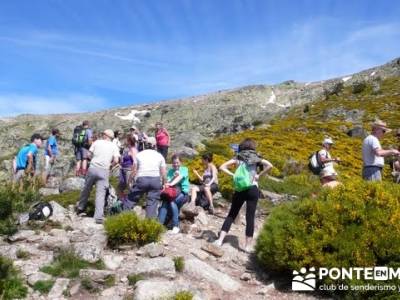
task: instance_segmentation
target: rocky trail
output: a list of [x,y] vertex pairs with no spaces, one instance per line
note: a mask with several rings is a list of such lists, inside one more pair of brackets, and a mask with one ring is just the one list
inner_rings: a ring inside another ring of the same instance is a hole
[[[117,249],[110,249],[107,245],[107,239],[103,225],[95,224],[93,218],[76,216],[71,205],[67,210],[53,201],[54,212],[50,219],[50,224],[63,224],[57,228],[46,226],[39,229],[22,229],[14,235],[0,242],[0,252],[14,261],[14,265],[20,269],[29,286],[28,299],[133,299],[137,300],[152,299],[167,299],[180,291],[190,291],[196,299],[315,299],[312,295],[292,293],[288,287],[279,288],[279,282],[271,280],[265,272],[261,271],[254,258],[254,254],[248,254],[241,250],[244,240],[245,219],[243,212],[233,226],[222,247],[216,247],[212,243],[216,238],[229,208],[229,204],[220,198],[217,202],[215,215],[210,215],[200,208],[187,203],[181,210],[181,233],[174,235],[167,231],[158,243],[149,244],[139,248],[132,246],[121,246]],[[104,263],[104,268],[100,270],[88,268],[81,269],[77,278],[57,278],[40,271],[42,267],[51,264],[59,251],[70,249],[84,260],[94,263],[101,259]],[[37,281],[55,280],[55,283],[48,294],[44,295],[32,289]],[[256,223],[256,235],[261,228],[265,217],[260,210],[257,214]],[[184,269],[177,272],[174,261],[177,257],[183,257]],[[135,210],[137,214],[144,216],[143,208],[136,206]],[[134,284],[127,279],[129,275],[140,280]]]

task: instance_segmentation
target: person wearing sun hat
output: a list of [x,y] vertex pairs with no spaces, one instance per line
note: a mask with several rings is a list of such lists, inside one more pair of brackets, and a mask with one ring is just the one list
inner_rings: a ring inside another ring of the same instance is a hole
[[329,151],[334,143],[332,139],[326,136],[322,142],[322,148],[318,153],[319,156],[322,163],[324,167],[321,171],[320,176],[321,184],[324,185],[329,182],[332,181],[336,181],[337,173],[334,168],[334,163],[337,163],[341,161],[338,157],[334,158],[333,159]]
[[102,133],[103,139],[96,140],[91,146],[89,150],[91,158],[91,162],[85,181],[85,185],[80,195],[80,198],[76,208],[78,214],[83,213],[86,209],[87,204],[90,192],[94,184],[96,184],[95,212],[94,216],[96,223],[103,224],[104,214],[104,204],[106,192],[109,186],[110,166],[118,163],[120,154],[119,155],[119,150],[115,143],[111,142],[114,138],[114,130],[108,129]]
[[371,124],[372,130],[371,134],[366,137],[363,142],[362,147],[362,153],[363,165],[362,176],[364,180],[371,181],[381,181],[382,179],[381,171],[382,171],[384,164],[384,157],[395,155],[398,156],[400,153],[397,149],[390,149],[386,150],[382,148],[379,140],[383,138],[384,134],[389,132],[392,130],[388,128],[386,123],[380,120],[376,120]]

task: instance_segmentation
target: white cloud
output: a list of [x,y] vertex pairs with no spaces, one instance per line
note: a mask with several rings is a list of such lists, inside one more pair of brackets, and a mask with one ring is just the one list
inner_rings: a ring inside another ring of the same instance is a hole
[[15,116],[21,114],[51,114],[74,113],[93,111],[99,110],[103,108],[107,105],[107,101],[104,99],[96,96],[79,94],[74,94],[54,96],[33,96],[25,94],[0,94],[0,105],[1,109],[0,116],[4,117]]

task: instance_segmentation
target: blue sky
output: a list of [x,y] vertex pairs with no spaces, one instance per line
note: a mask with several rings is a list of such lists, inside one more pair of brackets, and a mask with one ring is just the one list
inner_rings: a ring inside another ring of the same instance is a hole
[[9,116],[24,113],[57,113],[91,111],[107,108],[190,96],[252,84],[272,84],[291,79],[304,82],[322,80],[355,72],[384,63],[400,55],[400,1],[371,0],[343,1],[316,0],[312,1],[224,0],[33,0],[1,0],[0,6],[0,116]]

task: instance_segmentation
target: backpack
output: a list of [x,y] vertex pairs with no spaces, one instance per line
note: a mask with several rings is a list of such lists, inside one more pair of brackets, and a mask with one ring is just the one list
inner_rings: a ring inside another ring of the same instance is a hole
[[324,165],[321,160],[319,155],[319,151],[316,151],[310,155],[308,161],[309,159],[308,167],[311,172],[316,175],[319,175],[322,170],[324,167]]
[[249,170],[248,172],[247,164],[243,162],[241,162],[235,172],[233,177],[234,185],[234,189],[235,191],[240,192],[248,189],[252,186],[252,182],[250,174]]
[[74,128],[72,140],[72,144],[77,147],[81,147],[86,146],[87,143],[86,138],[86,129],[79,125]]
[[29,220],[44,220],[48,218],[52,215],[53,211],[53,209],[50,203],[46,202],[38,202],[31,207],[29,213]]
[[202,193],[199,193],[198,191],[195,201],[195,205],[198,206],[202,207],[204,210],[208,210],[210,206],[210,204],[206,196]]

